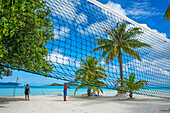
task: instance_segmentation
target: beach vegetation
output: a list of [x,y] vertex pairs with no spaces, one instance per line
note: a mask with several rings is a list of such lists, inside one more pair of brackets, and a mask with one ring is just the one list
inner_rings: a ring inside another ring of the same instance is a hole
[[98,66],[99,62],[96,58],[92,57],[90,56],[92,55],[88,55],[86,61],[82,59],[80,59],[82,64],[81,65],[81,69],[79,69],[74,73],[77,75],[75,79],[75,81],[80,81],[84,84],[80,84],[75,90],[74,95],[75,95],[78,89],[83,87],[87,87],[93,89],[93,91],[98,91],[100,90],[103,94],[103,90],[98,86],[107,86],[102,80],[102,79],[105,80],[107,76],[107,74],[105,74],[105,71],[103,66]]
[[164,17],[165,21],[169,21],[170,17],[170,5],[169,5],[164,15]]
[[[51,21],[51,18],[48,18],[48,16],[51,12],[48,6],[46,6],[46,1],[38,0],[1,0],[0,5],[0,62],[11,67],[17,67],[15,68],[25,69],[34,72],[42,73],[47,74],[48,72],[52,72],[53,67],[51,62],[47,61],[46,58],[48,54],[48,50],[45,44],[51,40],[55,41],[54,40],[53,25]],[[5,75],[4,72],[9,69],[2,66],[0,66],[0,75]]]
[[135,81],[135,74],[131,73],[130,72],[129,78],[124,77],[124,80],[120,79],[117,79],[119,83],[120,81],[122,83],[123,81],[124,85],[123,87],[119,87],[118,91],[120,92],[124,92],[124,90],[128,90],[130,94],[129,95],[131,99],[132,97],[133,90],[134,91],[141,89],[139,88],[144,88],[145,90],[145,85],[149,82],[144,80]]
[[[120,77],[123,81],[123,54],[127,54],[138,59],[140,62],[141,60],[141,58],[139,54],[135,49],[143,47],[151,47],[151,46],[145,43],[141,42],[136,38],[134,37],[138,36],[143,33],[141,30],[141,28],[135,27],[127,27],[127,22],[121,23],[121,25],[118,21],[115,28],[107,29],[105,29],[105,31],[108,35],[110,37],[104,38],[99,38],[93,39],[98,42],[96,44],[99,46],[91,51],[93,52],[98,51],[103,51],[102,56],[102,58],[106,57],[106,62],[107,66],[109,64],[109,60],[112,61],[116,56],[117,58],[119,63],[120,73]],[[123,86],[123,82],[121,82],[121,86]]]

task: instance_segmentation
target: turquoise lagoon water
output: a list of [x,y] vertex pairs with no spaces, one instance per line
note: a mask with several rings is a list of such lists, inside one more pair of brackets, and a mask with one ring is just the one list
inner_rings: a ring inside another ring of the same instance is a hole
[[[30,86],[30,93],[31,91],[30,95],[58,95],[62,94],[63,96],[63,92],[64,86]],[[9,85],[0,85],[0,96],[13,96],[14,94],[14,92],[15,86]],[[18,86],[16,87],[15,96],[24,96],[24,94],[25,86]],[[105,95],[115,95],[117,91],[115,90],[113,90],[103,89]],[[77,87],[78,86],[71,86],[70,85],[71,89],[68,88],[68,95],[74,95],[74,92]],[[76,94],[77,95],[81,95],[87,93],[87,88],[82,88],[78,90]]]
[[[30,95],[63,95],[63,90],[64,86],[30,86],[30,91],[31,89],[30,93],[31,91]],[[146,95],[145,94],[151,95],[150,94],[158,96],[160,95],[160,96],[162,95],[166,97],[170,97],[170,86],[147,86],[146,89],[144,89],[136,92],[138,93]],[[17,86],[17,88],[16,86],[8,85],[0,85],[0,96],[13,96],[14,94],[14,88],[15,90],[15,86],[16,88],[16,91],[15,96],[24,96],[24,94],[25,86]],[[109,96],[113,96],[113,95],[117,94],[117,92],[116,90],[104,89],[102,90],[104,91],[103,95]],[[87,93],[87,88],[82,88],[77,91],[76,95],[81,95]],[[68,95],[74,95],[74,92],[77,87],[78,86],[71,86],[70,85],[71,89],[68,89]]]

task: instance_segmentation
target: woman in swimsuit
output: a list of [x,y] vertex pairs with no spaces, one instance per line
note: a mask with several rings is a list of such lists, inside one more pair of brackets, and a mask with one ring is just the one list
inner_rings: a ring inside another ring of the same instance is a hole
[[28,83],[25,89],[25,101],[27,101],[27,96],[28,98],[28,102],[29,100],[29,95],[30,89]]

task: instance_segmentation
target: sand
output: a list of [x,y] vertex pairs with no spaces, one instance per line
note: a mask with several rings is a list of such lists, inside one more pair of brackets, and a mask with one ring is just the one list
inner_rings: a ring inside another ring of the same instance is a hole
[[8,97],[0,97],[0,113],[170,113],[169,108],[170,110],[170,99],[164,99],[142,96],[135,96],[134,99],[130,99],[124,98],[120,99],[119,97],[107,96],[93,97],[89,97],[75,96],[77,97],[72,96],[68,96],[67,101],[63,101],[63,97],[61,96],[48,95],[44,96],[32,96],[30,97],[30,101],[24,101],[24,96]]

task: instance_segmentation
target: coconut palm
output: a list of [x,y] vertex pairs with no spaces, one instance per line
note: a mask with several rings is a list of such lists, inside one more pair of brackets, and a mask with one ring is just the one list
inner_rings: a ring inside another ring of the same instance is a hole
[[[77,81],[82,80],[80,81],[88,84],[82,84],[77,87],[74,93],[75,96],[77,90],[80,88],[84,87],[93,88],[94,91],[98,91],[99,88],[102,93],[103,93],[102,89],[100,87],[94,86],[93,85],[95,85],[106,86],[106,84],[98,79],[104,79],[108,76],[105,74],[104,67],[102,66],[98,66],[99,62],[96,58],[94,58],[89,55],[88,54],[87,61],[85,61],[82,59],[80,59],[82,63],[81,67],[83,67],[75,72],[77,76],[75,79],[75,81]],[[92,85],[90,85],[91,83]]]
[[137,90],[139,90],[141,88],[145,88],[145,86],[143,85],[147,84],[147,81],[141,80],[140,80],[136,82],[135,81],[135,74],[131,73],[129,77],[129,78],[124,77],[124,80],[120,79],[118,79],[118,82],[123,82],[125,86],[122,86],[126,88],[126,90],[129,90],[130,94],[129,95],[131,99],[132,97],[132,91]]
[[[127,29],[127,22],[125,22],[121,24],[117,23],[117,24],[116,28],[106,29],[106,33],[111,37],[106,39],[105,38],[101,38],[93,39],[99,42],[95,43],[100,46],[92,50],[92,52],[99,51],[103,51],[102,56],[103,59],[106,55],[106,64],[108,65],[109,60],[111,61],[116,57],[118,58],[120,70],[120,77],[123,81],[123,70],[122,72],[123,66],[123,62],[122,57],[124,52],[125,53],[133,57],[135,57],[139,60],[141,61],[140,55],[135,51],[134,50],[134,49],[144,47],[151,47],[151,46],[145,43],[143,43],[134,38],[136,36],[142,33],[140,29],[140,28],[135,27]],[[121,86],[123,86],[123,83],[121,83]]]
[[164,17],[165,21],[169,21],[170,17],[170,5],[169,5],[164,15]]

